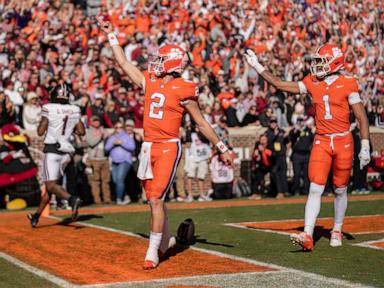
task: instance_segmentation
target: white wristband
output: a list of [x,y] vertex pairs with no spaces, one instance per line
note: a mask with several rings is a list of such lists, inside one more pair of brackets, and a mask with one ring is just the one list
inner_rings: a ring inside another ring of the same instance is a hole
[[110,33],[108,34],[108,38],[110,45],[110,46],[114,46],[119,45],[119,42],[115,34],[114,33]]
[[368,139],[362,139],[361,142],[361,146],[363,149],[367,149],[369,152],[370,148],[370,144]]
[[220,153],[224,153],[228,151],[228,147],[221,141],[220,140],[217,144],[216,142],[216,146]]
[[266,70],[263,65],[262,65],[258,62],[256,62],[254,66],[255,70],[259,73],[257,74],[260,74]]

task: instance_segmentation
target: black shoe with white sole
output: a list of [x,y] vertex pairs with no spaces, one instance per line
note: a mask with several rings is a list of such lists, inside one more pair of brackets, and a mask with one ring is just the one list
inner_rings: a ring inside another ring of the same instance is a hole
[[28,215],[27,213],[27,217],[30,221],[32,228],[35,228],[37,225],[38,224],[40,215],[36,213],[32,214],[33,213],[29,213]]
[[79,197],[75,196],[71,196],[71,197],[68,202],[72,208],[72,221],[76,221],[76,220],[78,216],[78,210],[82,203],[82,201]]

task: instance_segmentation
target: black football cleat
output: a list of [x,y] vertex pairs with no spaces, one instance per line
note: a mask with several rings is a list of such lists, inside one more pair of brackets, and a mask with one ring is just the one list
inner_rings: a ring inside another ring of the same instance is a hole
[[78,210],[81,205],[83,201],[78,197],[74,197],[74,198],[70,200],[72,200],[70,204],[72,208],[72,221],[76,221],[78,216]]
[[26,215],[28,216],[27,217],[30,221],[32,228],[35,228],[37,225],[39,221],[39,215],[35,213],[35,214],[30,213]]

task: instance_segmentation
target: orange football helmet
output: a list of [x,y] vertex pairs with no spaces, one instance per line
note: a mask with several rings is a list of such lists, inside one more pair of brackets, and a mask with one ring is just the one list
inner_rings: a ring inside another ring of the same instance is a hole
[[311,74],[319,78],[323,78],[326,76],[336,72],[344,68],[344,55],[342,51],[338,46],[330,44],[325,44],[327,45],[320,46],[317,50],[315,54],[311,56],[312,61],[310,66]]
[[158,76],[174,72],[181,74],[184,70],[188,62],[188,57],[184,49],[183,49],[177,45],[169,44],[160,47],[156,54],[150,56],[148,64],[148,71]]

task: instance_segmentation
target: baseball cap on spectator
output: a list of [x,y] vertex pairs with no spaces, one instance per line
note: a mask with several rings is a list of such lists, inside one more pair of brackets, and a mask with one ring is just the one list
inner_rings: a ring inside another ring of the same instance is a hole
[[134,127],[134,121],[131,119],[127,119],[125,122],[125,126],[129,126]]
[[225,123],[226,123],[227,119],[226,116],[222,115],[221,117],[220,115],[219,121]]
[[104,98],[102,94],[100,93],[96,93],[94,97],[95,100],[104,100]]
[[120,87],[118,90],[119,95],[120,94],[125,93],[127,92],[125,88],[124,87]]
[[27,101],[31,101],[30,100],[38,98],[38,95],[34,92],[28,92],[26,99],[27,97]]
[[270,117],[270,123],[277,123],[277,118],[275,116],[271,116],[273,117]]
[[100,117],[96,115],[94,115],[90,118],[92,122],[96,121],[100,121]]

